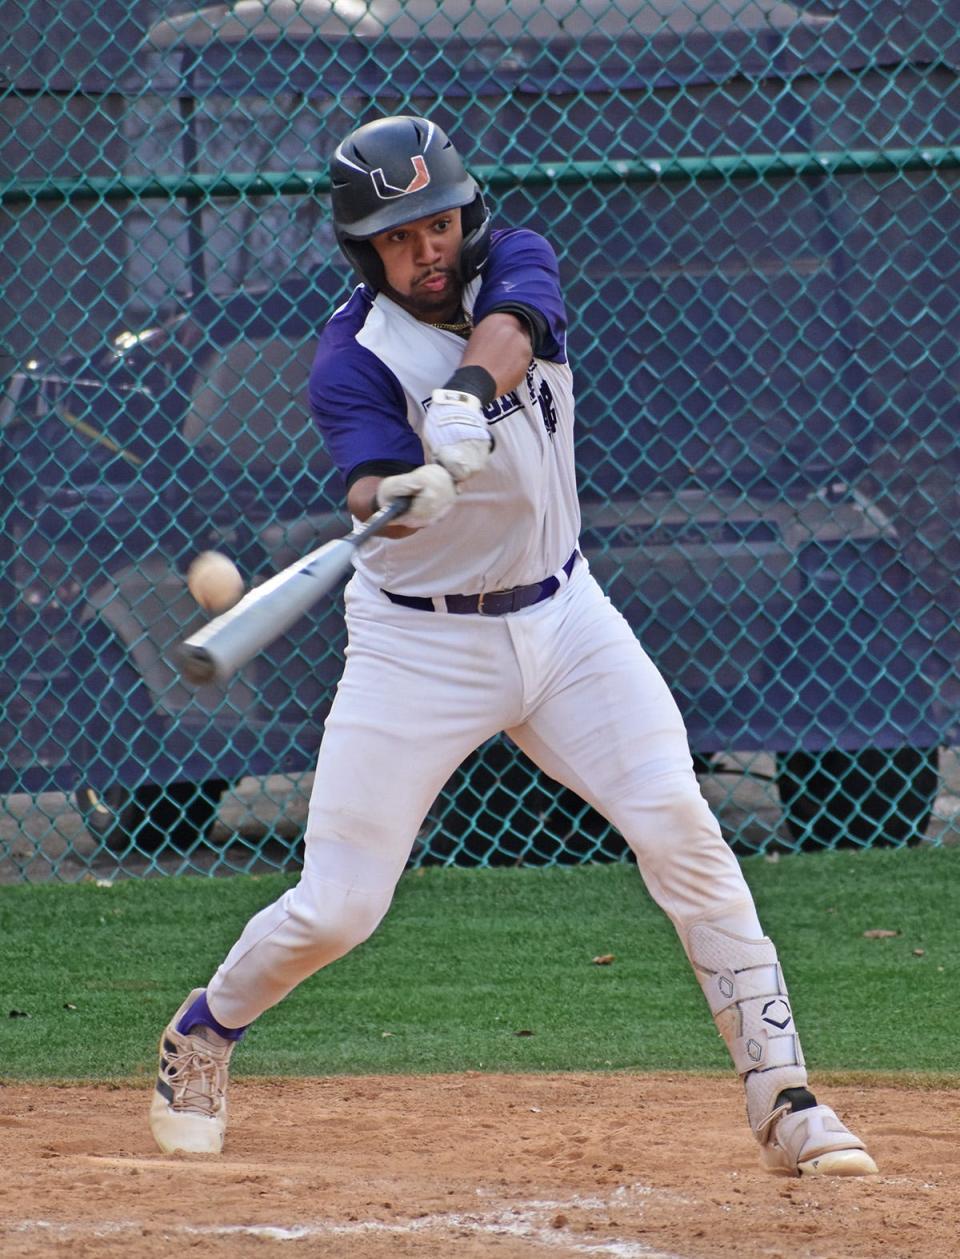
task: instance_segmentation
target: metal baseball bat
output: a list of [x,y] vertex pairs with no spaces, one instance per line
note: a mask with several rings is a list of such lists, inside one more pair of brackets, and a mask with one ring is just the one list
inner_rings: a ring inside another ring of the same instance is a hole
[[344,537],[332,540],[291,564],[245,595],[233,608],[214,619],[182,643],[177,654],[181,675],[195,685],[222,683],[260,651],[278,638],[315,603],[334,588],[350,568],[354,551],[382,531],[409,508],[411,498],[401,498],[377,512],[363,524]]

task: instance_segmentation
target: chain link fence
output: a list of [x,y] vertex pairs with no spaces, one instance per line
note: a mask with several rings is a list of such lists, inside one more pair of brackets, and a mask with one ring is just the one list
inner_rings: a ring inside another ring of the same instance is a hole
[[[343,657],[340,601],[319,607],[224,689],[184,687],[176,672],[176,645],[204,621],[185,588],[184,571],[199,550],[226,550],[251,585],[345,528],[344,494],[309,420],[304,389],[317,331],[351,284],[330,231],[325,168],[334,143],[356,124],[389,112],[428,113],[452,134],[500,220],[549,234],[561,257],[578,394],[584,553],[670,681],[686,717],[698,771],[732,845],[741,853],[944,841],[945,827],[931,822],[959,727],[960,318],[957,308],[960,81],[956,14],[935,3],[756,4],[737,0],[516,0],[508,6],[477,0],[249,0],[194,11],[184,3],[22,0],[0,34],[0,234],[5,275],[0,305],[0,427],[3,457],[0,866],[6,878],[77,878],[92,873],[261,870],[294,862],[312,764]],[[411,862],[526,863],[624,858],[622,839],[577,799],[544,778],[505,740],[492,740],[458,771],[427,820]],[[740,780],[762,792],[744,809]]]

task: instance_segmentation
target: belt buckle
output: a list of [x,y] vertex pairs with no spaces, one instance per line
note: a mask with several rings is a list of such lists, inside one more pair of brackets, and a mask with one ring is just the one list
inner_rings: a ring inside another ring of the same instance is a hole
[[515,596],[515,592],[521,587],[513,587],[505,589],[485,592],[478,595],[477,612],[482,615],[502,615],[504,611],[514,611],[513,602],[511,597],[511,607],[507,609],[499,609],[491,608],[489,612],[485,610],[485,603],[488,598],[495,603],[505,596]]

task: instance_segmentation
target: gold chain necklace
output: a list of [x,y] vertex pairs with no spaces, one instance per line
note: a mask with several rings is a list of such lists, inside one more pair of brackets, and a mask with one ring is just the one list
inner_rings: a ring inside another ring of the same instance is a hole
[[464,337],[469,335],[473,328],[473,324],[472,320],[469,316],[465,316],[462,320],[451,322],[434,322],[429,325],[433,327],[451,332]]

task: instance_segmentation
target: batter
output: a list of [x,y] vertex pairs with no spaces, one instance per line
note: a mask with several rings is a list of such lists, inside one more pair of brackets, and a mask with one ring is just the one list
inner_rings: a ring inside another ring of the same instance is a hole
[[341,143],[331,161],[333,217],[339,243],[362,282],[323,329],[309,383],[310,406],[347,487],[347,507],[360,522],[399,497],[412,500],[401,522],[359,552],[345,598],[348,639],[345,668],[324,730],[308,817],[302,878],[295,887],[252,919],[206,988],[190,993],[163,1034],[150,1126],[162,1151],[221,1152],[225,1129],[229,1055],[247,1026],[304,980],[366,939],[382,921],[430,805],[458,765],[486,740],[503,731],[547,774],[575,791],[619,829],[635,855],[646,887],[673,923],[745,1087],[747,1117],[768,1168],[855,1176],[877,1171],[862,1142],[811,1091],[775,946],[764,934],[739,865],[700,792],[681,715],[666,684],[623,618],[600,590],[578,548],[580,519],[574,469],[574,400],[557,260],[549,243],[533,231],[493,228],[483,197],[447,136],[429,120],[401,115],[363,125]]

